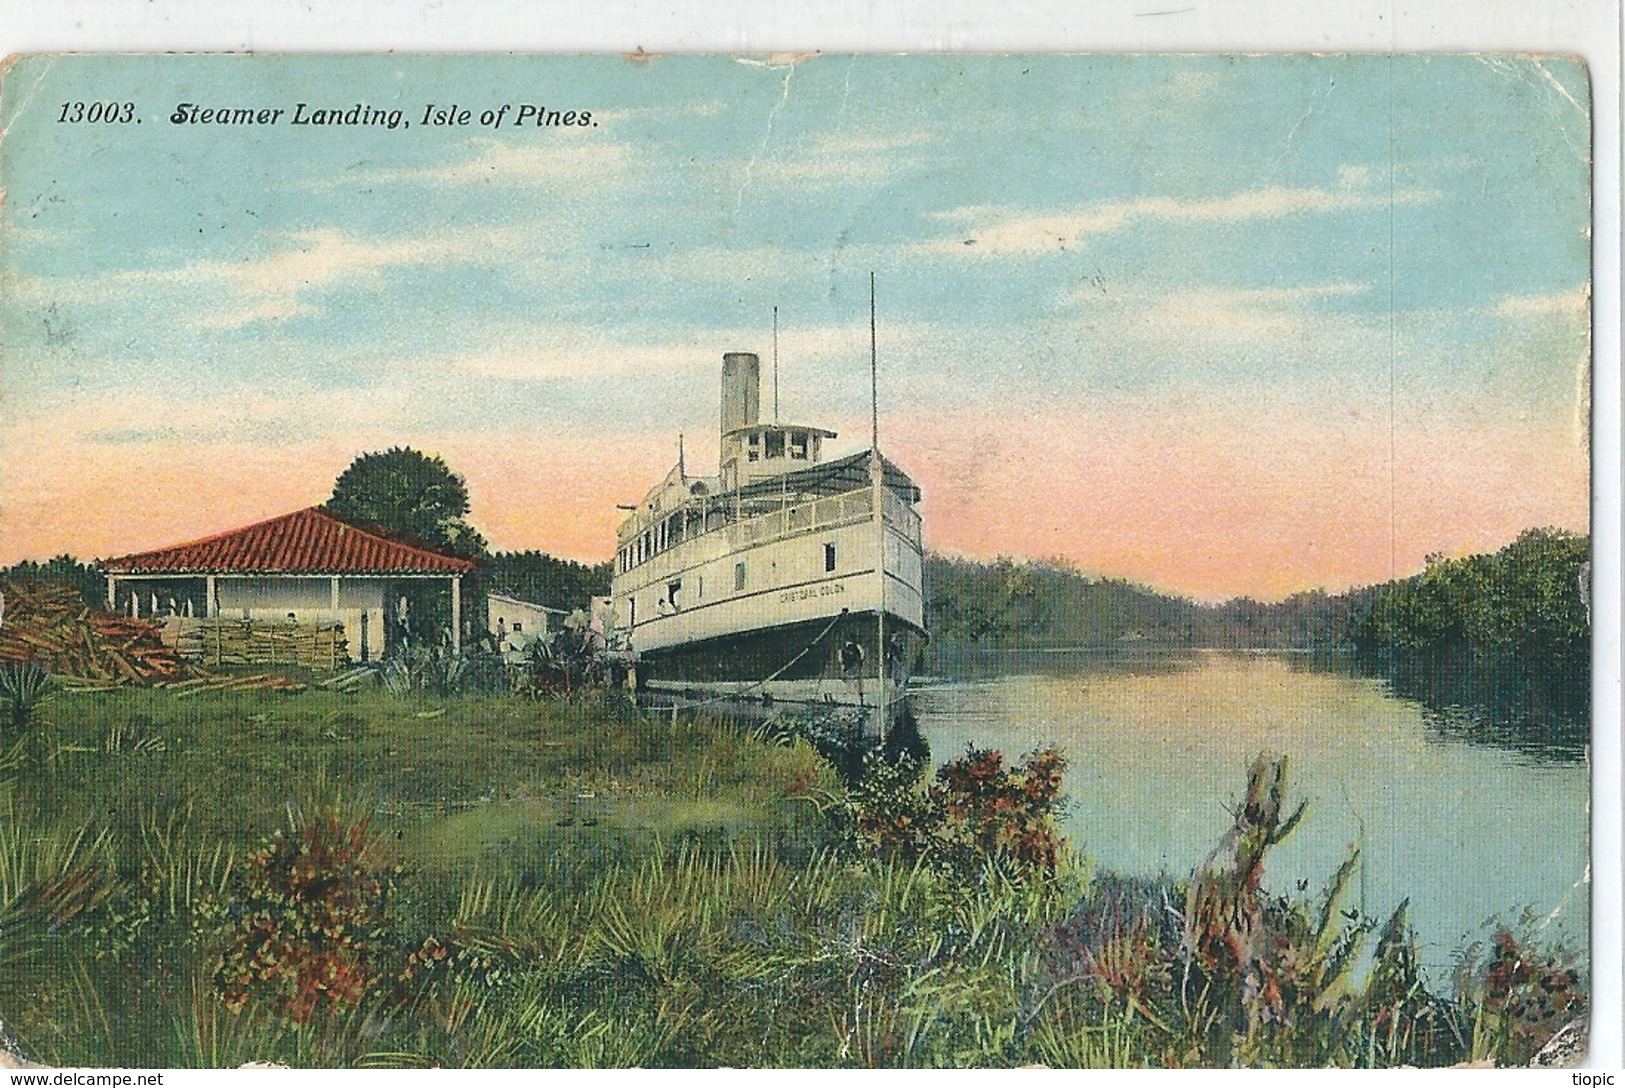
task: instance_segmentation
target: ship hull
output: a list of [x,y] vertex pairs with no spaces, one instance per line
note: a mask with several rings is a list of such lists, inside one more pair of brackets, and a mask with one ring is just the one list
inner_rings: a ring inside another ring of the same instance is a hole
[[[771,626],[639,653],[636,674],[638,689],[670,696],[684,702],[745,703],[765,707],[873,707],[882,700],[879,643],[882,625],[876,612],[865,611]],[[925,643],[925,632],[895,615],[886,615],[884,628],[887,647],[885,702],[892,707],[901,703],[911,671]]]

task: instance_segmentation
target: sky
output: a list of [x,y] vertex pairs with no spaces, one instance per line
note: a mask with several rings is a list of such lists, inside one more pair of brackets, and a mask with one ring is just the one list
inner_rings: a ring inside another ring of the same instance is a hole
[[[721,353],[772,350],[772,309],[778,307],[782,417],[839,430],[831,455],[868,444],[868,275],[877,280],[881,447],[922,484],[927,545],[956,555],[1064,558],[1083,569],[1209,600],[1363,584],[1418,570],[1428,555],[1493,550],[1533,525],[1588,529],[1589,108],[1585,70],[1564,58],[1302,55],[1266,57],[72,57],[18,61],[0,87],[0,559],[109,556],[187,540],[320,502],[354,455],[403,443],[440,454],[469,481],[473,520],[497,549],[536,548],[591,562],[612,555],[618,503],[635,501],[674,463],[681,432],[691,471],[714,472]],[[285,111],[273,125],[173,124],[180,105]],[[291,124],[316,109],[402,111],[397,127]],[[76,102],[130,102],[128,123],[64,121]],[[591,115],[585,126],[514,125],[524,104]],[[470,110],[465,125],[425,124],[428,108]]]

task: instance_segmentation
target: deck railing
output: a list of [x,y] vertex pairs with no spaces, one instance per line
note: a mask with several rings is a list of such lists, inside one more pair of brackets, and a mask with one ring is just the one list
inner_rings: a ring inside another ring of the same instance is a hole
[[[705,517],[695,517],[688,522],[687,529],[656,556],[677,546],[726,529],[729,548],[745,547],[809,532],[861,522],[873,517],[873,490],[868,487],[837,495],[800,501],[753,516],[736,519],[728,511],[728,520],[713,524],[718,509],[713,507]],[[920,515],[906,502],[889,489],[884,492],[885,520],[918,547],[922,545],[922,528]],[[644,565],[638,562],[631,569]]]
[[[865,489],[799,503],[729,525],[729,545],[734,548],[762,543],[817,530],[837,527],[870,519],[873,515],[873,490]],[[904,501],[888,490],[884,494],[885,519],[917,546],[921,544],[921,521],[918,514]]]

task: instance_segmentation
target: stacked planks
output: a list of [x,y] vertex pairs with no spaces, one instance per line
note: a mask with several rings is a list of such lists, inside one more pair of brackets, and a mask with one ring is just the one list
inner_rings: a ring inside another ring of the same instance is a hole
[[178,680],[198,674],[172,647],[164,645],[161,626],[88,607],[77,590],[61,585],[17,579],[0,579],[3,609],[0,613],[0,660],[37,663],[49,673],[112,685],[146,684],[161,680]]
[[175,647],[182,657],[208,666],[257,667],[290,665],[325,670],[335,669],[349,661],[343,624],[334,622],[301,622],[266,620],[215,619],[181,619],[175,637]]

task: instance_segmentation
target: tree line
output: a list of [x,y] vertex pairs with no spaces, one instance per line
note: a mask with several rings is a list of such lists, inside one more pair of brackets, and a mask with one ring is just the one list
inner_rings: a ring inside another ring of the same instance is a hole
[[1369,589],[1334,596],[1320,589],[1297,593],[1279,602],[1261,602],[1245,596],[1214,605],[1166,593],[1124,579],[1090,576],[1063,559],[1021,560],[1005,557],[988,562],[930,553],[925,562],[927,626],[935,643],[948,650],[1001,648],[1099,647],[1137,643],[1158,647],[1296,649],[1352,645],[1352,634]]
[[1352,644],[1363,670],[1388,679],[1399,692],[1443,705],[1494,706],[1514,725],[1537,725],[1560,732],[1582,730],[1588,725],[1590,680],[1589,536],[1555,529],[1531,529],[1497,552],[1457,558],[1430,556],[1422,573],[1376,587],[1352,631]]

